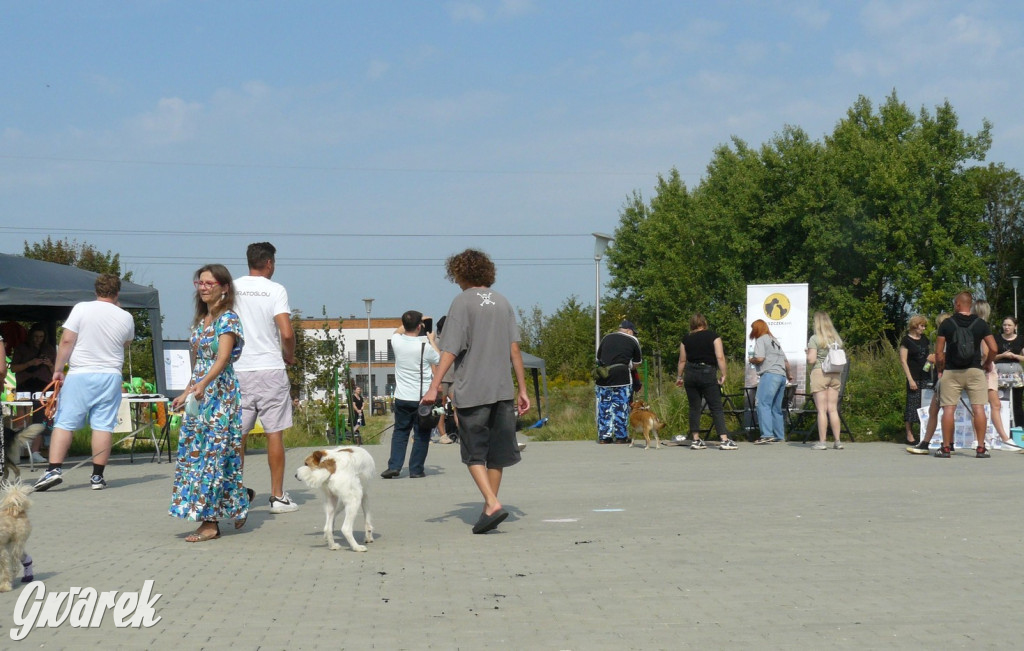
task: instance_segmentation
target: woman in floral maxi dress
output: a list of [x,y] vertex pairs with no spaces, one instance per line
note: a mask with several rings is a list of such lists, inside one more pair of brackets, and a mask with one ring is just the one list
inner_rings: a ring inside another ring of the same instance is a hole
[[191,337],[194,370],[190,384],[171,406],[180,409],[190,394],[198,401],[199,416],[184,416],[179,437],[179,449],[169,512],[173,516],[201,523],[197,530],[186,537],[186,542],[202,542],[220,537],[219,519],[234,518],[236,530],[244,525],[250,502],[242,482],[240,390],[232,364],[241,355],[243,335],[238,315],[232,310],[234,303],[234,289],[230,273],[223,265],[211,264],[201,268],[195,273],[196,310]]

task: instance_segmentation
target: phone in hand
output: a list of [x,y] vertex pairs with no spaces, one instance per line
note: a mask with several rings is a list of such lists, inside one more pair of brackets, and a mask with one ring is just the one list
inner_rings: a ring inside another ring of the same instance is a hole
[[430,334],[433,330],[433,319],[430,317],[428,317],[423,319],[422,323],[423,329],[423,334]]

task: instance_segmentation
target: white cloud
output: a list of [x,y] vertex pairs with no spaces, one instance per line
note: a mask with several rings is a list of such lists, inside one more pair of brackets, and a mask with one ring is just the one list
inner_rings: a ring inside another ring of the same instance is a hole
[[374,80],[379,79],[385,75],[389,70],[391,66],[388,62],[378,59],[374,59],[369,62],[367,69],[367,78]]
[[137,133],[142,139],[155,144],[166,144],[188,140],[194,136],[199,118],[203,109],[202,105],[196,102],[187,102],[180,98],[160,98],[155,109],[130,120],[131,129]]
[[446,3],[446,8],[451,18],[456,21],[465,21],[479,23],[501,18],[514,18],[531,13],[536,9],[533,0],[517,0],[479,1],[460,0]]
[[470,2],[448,2],[446,7],[452,19],[456,21],[466,21],[480,23],[487,19],[486,13],[482,6],[478,3]]

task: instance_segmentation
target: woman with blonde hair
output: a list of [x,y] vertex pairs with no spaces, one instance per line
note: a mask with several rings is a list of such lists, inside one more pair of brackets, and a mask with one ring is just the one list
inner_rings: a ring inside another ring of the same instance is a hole
[[929,341],[923,334],[927,326],[927,319],[920,315],[915,315],[909,320],[907,332],[901,340],[899,350],[900,362],[907,380],[904,419],[907,445],[915,445],[919,442],[913,433],[913,427],[919,420],[917,413],[922,401],[922,384],[928,376],[925,366],[929,360]]
[[811,390],[817,411],[817,422],[819,442],[812,447],[816,450],[825,450],[828,428],[832,429],[834,440],[833,449],[844,449],[840,439],[841,422],[838,411],[839,394],[841,386],[841,372],[824,373],[822,363],[831,347],[836,346],[842,350],[843,343],[828,314],[822,311],[816,311],[813,318],[814,333],[807,342],[807,365],[811,369],[810,378]]
[[[998,377],[998,372],[994,364],[991,371],[986,370],[986,376],[991,419],[993,426],[1001,440],[1002,444],[1001,449],[1012,451],[1021,450],[1007,433],[1001,417],[1001,401],[999,396]],[[977,300],[974,304],[974,313],[986,323],[991,315],[991,305],[985,300]],[[987,355],[987,346],[983,340],[981,344],[982,360]]]
[[787,381],[792,379],[789,362],[778,340],[773,336],[764,320],[758,319],[752,323],[749,339],[754,340],[754,349],[749,361],[755,365],[759,379],[756,392],[757,415],[761,436],[754,444],[765,444],[784,440],[784,416],[782,407]]

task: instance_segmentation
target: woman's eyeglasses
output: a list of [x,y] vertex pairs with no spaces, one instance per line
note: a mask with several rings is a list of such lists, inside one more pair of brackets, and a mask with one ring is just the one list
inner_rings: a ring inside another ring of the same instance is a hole
[[216,287],[221,285],[221,283],[213,281],[194,281],[193,284],[198,289],[207,289]]

